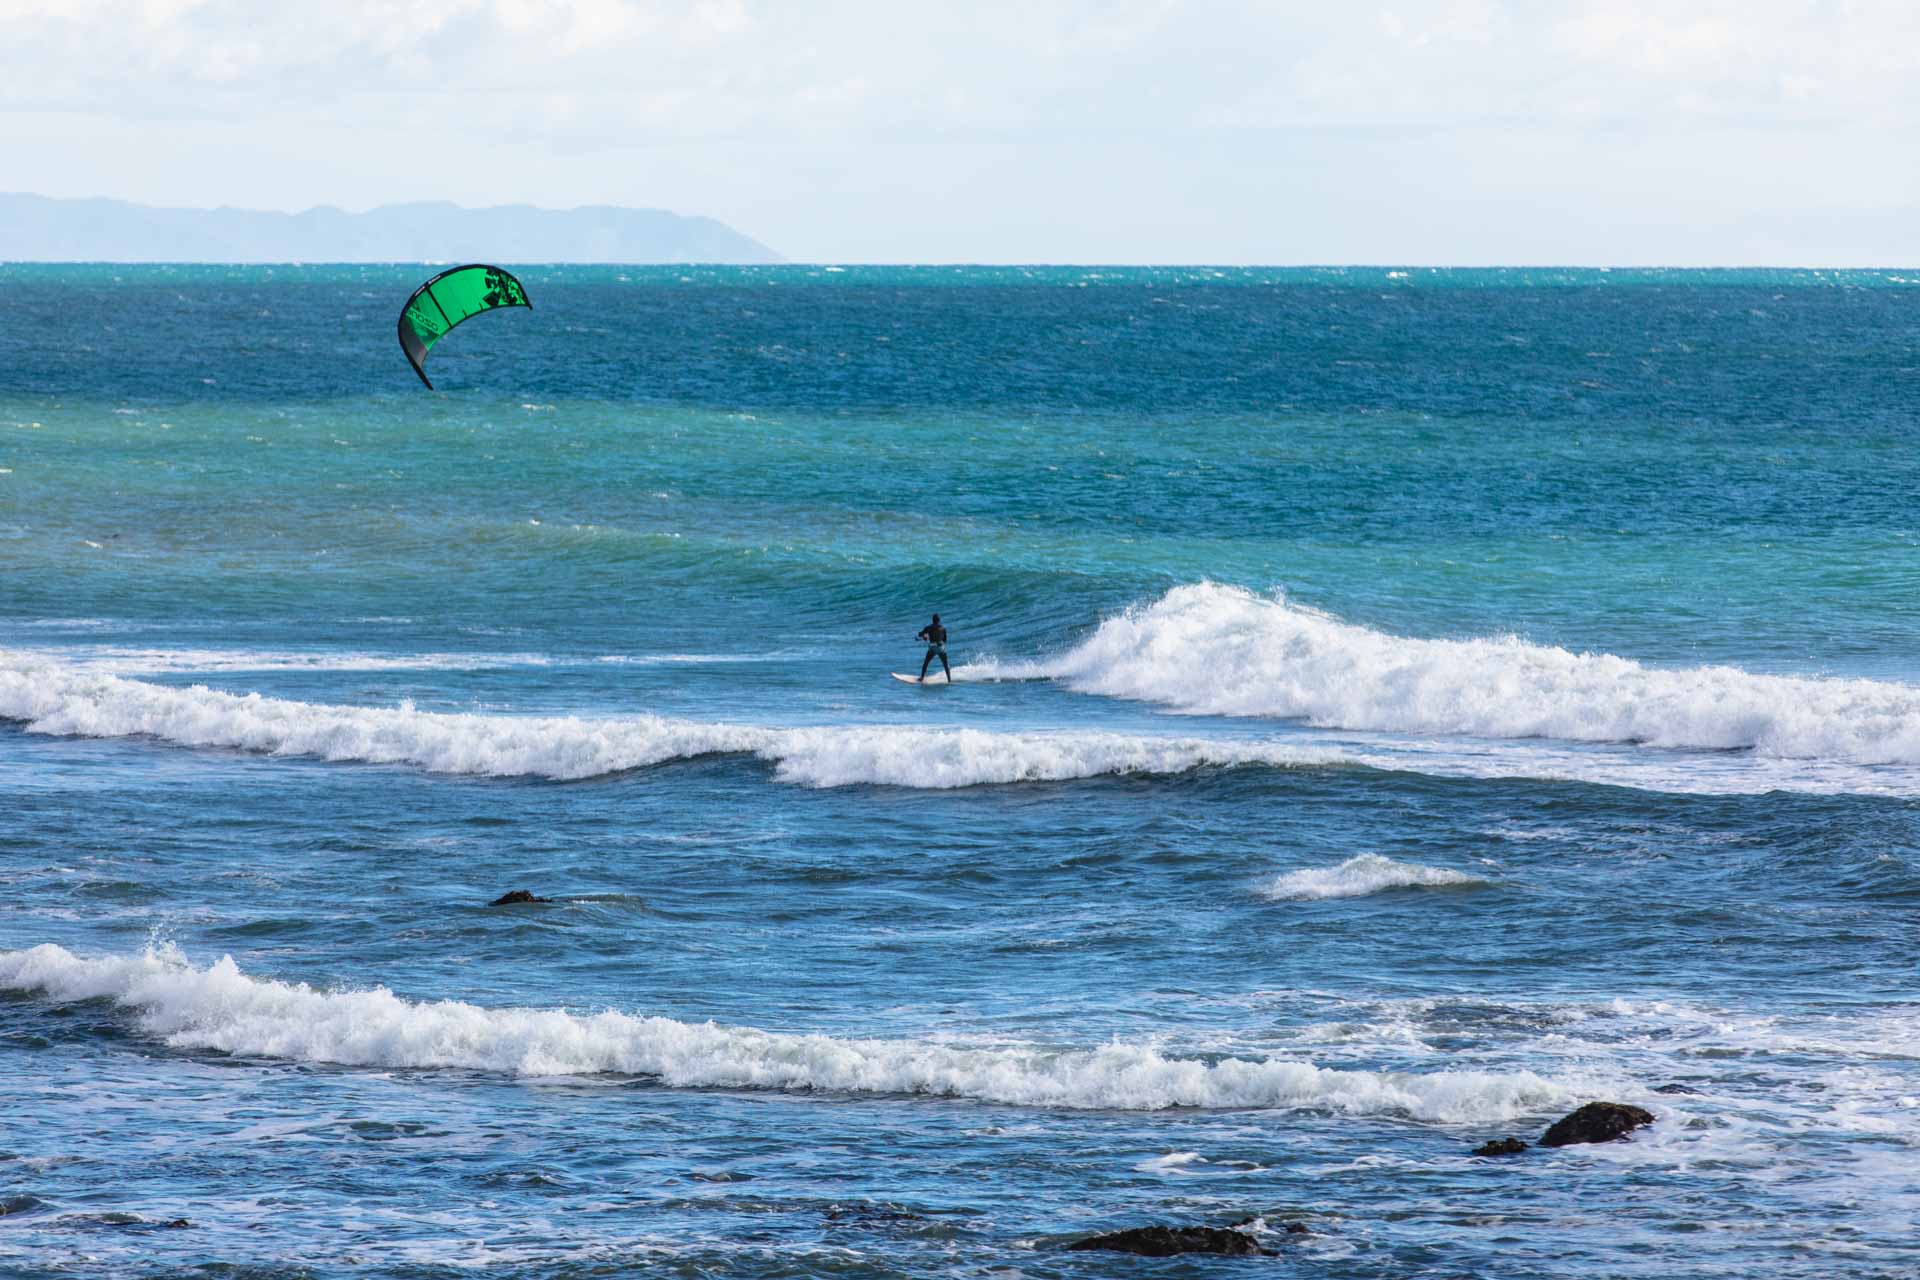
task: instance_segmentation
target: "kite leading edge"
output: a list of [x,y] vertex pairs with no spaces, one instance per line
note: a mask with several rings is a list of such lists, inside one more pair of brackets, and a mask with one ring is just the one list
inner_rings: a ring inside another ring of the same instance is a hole
[[399,343],[416,373],[430,390],[433,386],[424,371],[424,362],[432,347],[449,331],[472,315],[503,307],[532,307],[522,285],[513,275],[495,265],[471,264],[445,270],[425,282],[410,296],[398,318]]

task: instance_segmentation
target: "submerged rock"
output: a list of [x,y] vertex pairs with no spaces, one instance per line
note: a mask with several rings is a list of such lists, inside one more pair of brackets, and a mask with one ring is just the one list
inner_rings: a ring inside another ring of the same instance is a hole
[[833,1203],[826,1208],[821,1215],[826,1226],[883,1227],[925,1221],[925,1215],[890,1204],[856,1203],[849,1204]]
[[1493,1157],[1519,1154],[1529,1149],[1529,1144],[1522,1140],[1512,1137],[1489,1141],[1474,1150],[1472,1154],[1477,1157]]
[[542,904],[553,903],[553,899],[536,895],[530,891],[522,889],[511,891],[492,901],[489,905],[494,906],[525,904]]
[[1579,1144],[1605,1143],[1622,1139],[1636,1128],[1653,1123],[1655,1118],[1651,1113],[1640,1107],[1609,1102],[1594,1102],[1585,1105],[1553,1124],[1542,1137],[1541,1146],[1552,1147]]
[[1698,1095],[1701,1091],[1688,1085],[1676,1083],[1654,1087],[1653,1092],[1672,1095]]
[[1150,1257],[1165,1257],[1188,1253],[1201,1253],[1235,1256],[1257,1256],[1267,1253],[1254,1237],[1244,1232],[1227,1228],[1149,1226],[1079,1240],[1064,1246],[1069,1251],[1105,1250]]

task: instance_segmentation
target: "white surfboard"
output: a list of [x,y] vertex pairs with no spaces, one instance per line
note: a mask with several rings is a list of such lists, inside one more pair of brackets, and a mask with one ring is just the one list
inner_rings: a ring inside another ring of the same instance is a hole
[[940,676],[930,676],[925,678],[915,675],[893,672],[889,674],[895,679],[909,684],[922,685],[943,685],[949,683],[943,672]]

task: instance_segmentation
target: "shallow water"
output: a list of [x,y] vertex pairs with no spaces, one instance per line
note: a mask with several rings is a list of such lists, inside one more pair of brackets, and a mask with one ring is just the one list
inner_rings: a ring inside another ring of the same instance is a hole
[[[1920,1149],[1920,827],[1915,273],[527,268],[536,311],[481,317],[442,345],[427,393],[396,351],[389,320],[420,268],[0,267],[0,1047],[12,1084],[0,1152],[0,1270],[10,1274],[414,1276],[1108,1274],[1148,1265],[1057,1250],[1076,1236],[1148,1222],[1261,1222],[1295,1273],[1317,1276],[1894,1276],[1912,1272]],[[1600,1097],[1647,1106],[1659,1119],[1628,1143],[1480,1161],[1467,1152]],[[899,685],[932,609],[953,630],[954,688]],[[1225,1274],[1247,1263],[1191,1259],[1150,1270]],[[554,902],[489,907],[523,886]]]

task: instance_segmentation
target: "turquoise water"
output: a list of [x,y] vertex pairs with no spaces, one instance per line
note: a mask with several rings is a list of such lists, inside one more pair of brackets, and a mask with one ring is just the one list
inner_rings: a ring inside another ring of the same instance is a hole
[[[1260,1218],[1295,1273],[1325,1276],[1899,1276],[1912,1271],[1920,1100],[1919,932],[1920,630],[1915,511],[1920,272],[536,267],[519,270],[536,310],[477,318],[435,350],[429,394],[400,357],[391,320],[423,268],[6,267],[0,284],[0,1041],[16,1107],[0,1143],[0,1267],[11,1274],[516,1275],[1226,1274],[1236,1259],[1146,1264],[1057,1248],[1097,1229]],[[1659,1118],[1632,1142],[1481,1162],[1467,1152],[1597,1098],[1637,1103]],[[902,686],[932,610],[952,629],[953,689]],[[517,887],[553,903],[489,907]]]

